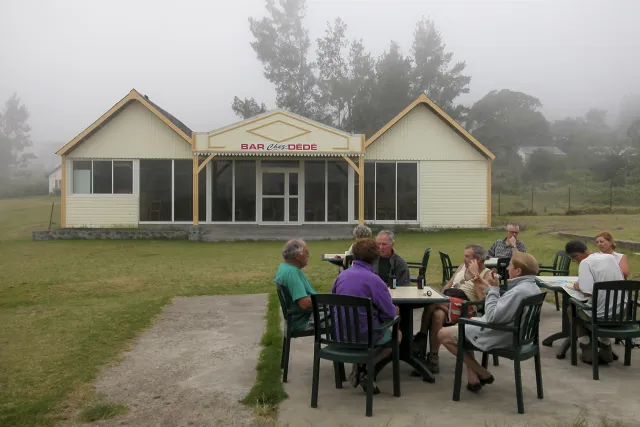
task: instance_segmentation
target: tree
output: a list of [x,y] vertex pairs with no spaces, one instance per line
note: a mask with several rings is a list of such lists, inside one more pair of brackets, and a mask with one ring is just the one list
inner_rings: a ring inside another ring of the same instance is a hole
[[507,150],[515,150],[523,146],[546,146],[553,142],[548,122],[539,110],[543,106],[538,98],[519,92],[504,89],[499,91],[491,91],[471,107],[466,118],[466,124],[473,134],[477,138],[490,149],[497,153]]
[[422,18],[417,24],[414,33],[414,39],[412,47],[414,66],[412,72],[412,98],[418,97],[423,92],[440,107],[456,119],[460,119],[465,111],[463,106],[454,104],[454,100],[460,95],[469,92],[469,85],[471,77],[463,74],[466,67],[466,62],[457,62],[452,65],[453,53],[446,52],[441,33],[437,29],[433,21]]
[[28,123],[29,113],[27,108],[24,104],[20,104],[20,100],[15,93],[6,101],[4,110],[0,115],[0,182],[5,182],[15,176],[16,172],[25,167],[29,161],[36,156],[29,153],[24,153],[24,150],[32,145],[29,134],[31,128]]
[[279,0],[277,7],[274,0],[266,0],[266,7],[270,16],[258,20],[249,18],[251,32],[255,38],[251,45],[264,67],[264,76],[276,86],[276,104],[279,108],[283,108],[306,117],[313,117],[316,112],[315,99],[316,80],[312,63],[308,61],[308,54],[311,43],[309,39],[308,32],[303,26],[306,9],[304,0]]
[[362,40],[354,40],[351,44],[348,60],[348,64],[349,94],[350,98],[347,106],[347,116],[344,123],[344,130],[354,133],[359,133],[370,136],[378,130],[377,124],[371,119],[375,114],[375,108],[372,103],[373,99],[373,92],[377,83],[377,78],[375,68],[375,62],[370,53],[366,52]]
[[317,39],[317,66],[319,74],[318,81],[319,92],[317,99],[319,106],[319,119],[326,124],[342,128],[345,117],[347,104],[350,97],[350,82],[348,78],[347,62],[343,51],[348,45],[346,38],[347,25],[338,17],[333,25],[328,24],[325,33],[325,37]]
[[379,57],[375,67],[377,77],[377,81],[372,94],[372,104],[376,106],[376,111],[373,120],[377,129],[379,129],[407,106],[412,101],[411,92],[411,76],[412,70],[410,58],[403,56],[399,46],[396,42],[391,41],[388,50]]
[[617,128],[620,134],[625,135],[630,127],[636,120],[640,119],[640,94],[633,94],[626,96],[622,99],[619,111],[619,115],[617,121]]
[[637,149],[640,149],[640,118],[639,118],[633,122],[629,127],[627,130],[627,136],[631,141],[632,145]]
[[531,182],[547,182],[558,178],[563,174],[565,169],[562,164],[562,160],[555,155],[544,150],[535,150],[528,158],[523,175],[524,179]]
[[259,104],[254,98],[246,98],[243,100],[236,96],[232,104],[232,109],[236,115],[243,119],[247,119],[258,115],[263,113],[267,111],[266,105],[263,103]]

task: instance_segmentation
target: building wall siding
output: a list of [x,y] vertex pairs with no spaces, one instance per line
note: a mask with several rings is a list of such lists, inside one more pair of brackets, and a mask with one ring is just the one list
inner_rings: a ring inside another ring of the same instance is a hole
[[69,153],[68,158],[101,158],[116,159],[120,158],[157,159],[192,159],[191,145],[181,137],[139,102],[131,102],[114,117]]
[[88,195],[84,196],[74,195],[67,197],[66,206],[67,212],[66,221],[66,226],[70,228],[104,228],[137,226],[139,214],[138,197],[133,195],[123,196],[102,196]]
[[459,227],[463,228],[488,226],[487,205],[489,189],[487,185],[488,161],[420,161],[420,227]]
[[366,149],[365,160],[469,160],[474,161],[486,159],[479,151],[463,138],[424,104],[420,104],[411,111],[370,145]]

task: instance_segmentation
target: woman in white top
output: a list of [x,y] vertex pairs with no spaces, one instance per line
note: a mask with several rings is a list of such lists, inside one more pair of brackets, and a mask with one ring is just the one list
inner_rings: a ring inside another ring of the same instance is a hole
[[[370,239],[372,238],[372,231],[369,227],[365,225],[359,224],[354,228],[352,233],[356,241]],[[345,254],[343,262],[345,268],[347,261],[346,256],[353,255],[352,248],[353,250],[353,243]]]
[[626,255],[621,253],[615,252],[616,245],[614,240],[612,236],[609,232],[600,232],[596,237],[596,243],[601,253],[609,254],[613,255],[616,259],[622,272],[625,279],[627,279],[629,272],[628,260]]

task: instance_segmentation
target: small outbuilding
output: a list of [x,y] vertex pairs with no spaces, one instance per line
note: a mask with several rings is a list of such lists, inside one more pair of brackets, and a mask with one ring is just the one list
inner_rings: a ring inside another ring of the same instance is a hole
[[133,89],[128,95],[56,153],[61,156],[62,226],[68,228],[103,228],[136,227],[150,224],[183,225],[229,224],[278,225],[345,225],[367,222],[379,224],[404,224],[416,227],[490,227],[491,164],[495,156],[423,94],[366,142],[364,135],[348,133],[283,110],[275,110],[209,132],[194,132],[174,116]]

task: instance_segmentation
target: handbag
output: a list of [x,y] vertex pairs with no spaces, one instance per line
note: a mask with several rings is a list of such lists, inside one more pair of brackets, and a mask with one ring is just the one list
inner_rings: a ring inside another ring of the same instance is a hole
[[[449,288],[444,291],[443,294],[449,297],[450,301],[448,314],[450,323],[456,323],[461,316],[462,312],[462,307],[465,301],[469,301],[466,295],[463,291],[459,289]],[[467,318],[471,318],[476,314],[477,310],[477,306],[470,306],[467,310]]]

